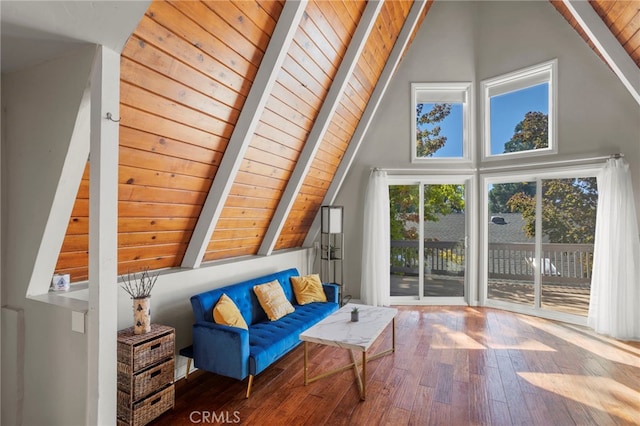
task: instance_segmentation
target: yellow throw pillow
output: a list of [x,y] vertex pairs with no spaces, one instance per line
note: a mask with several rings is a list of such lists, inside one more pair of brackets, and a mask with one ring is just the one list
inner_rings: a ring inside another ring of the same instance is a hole
[[248,329],[246,322],[233,300],[223,293],[213,309],[213,316],[215,323],[239,328]]
[[290,278],[295,296],[298,304],[303,305],[314,302],[328,302],[318,273],[309,275]]
[[271,321],[274,321],[294,311],[295,310],[289,301],[288,301],[280,284],[276,279],[274,281],[264,284],[254,286],[253,289],[261,306]]

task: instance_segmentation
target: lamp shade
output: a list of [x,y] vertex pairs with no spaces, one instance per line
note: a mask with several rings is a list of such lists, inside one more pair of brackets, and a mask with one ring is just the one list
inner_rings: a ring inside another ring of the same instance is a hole
[[343,206],[322,206],[321,209],[321,223],[322,221],[321,230],[322,233],[343,233]]

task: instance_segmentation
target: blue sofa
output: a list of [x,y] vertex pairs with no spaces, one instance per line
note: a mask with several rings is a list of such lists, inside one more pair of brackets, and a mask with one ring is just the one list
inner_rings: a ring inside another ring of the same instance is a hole
[[[198,294],[190,298],[195,319],[193,327],[193,358],[195,367],[211,372],[241,380],[249,377],[246,397],[250,395],[253,378],[300,343],[299,334],[338,309],[338,287],[333,284],[323,284],[327,302],[316,302],[298,306],[289,277],[300,275],[297,269],[293,268]],[[295,308],[294,312],[274,321],[270,321],[261,306],[253,290],[253,286],[275,280],[279,281],[287,298]],[[212,310],[223,292],[234,301],[248,325],[248,330],[214,323]]]

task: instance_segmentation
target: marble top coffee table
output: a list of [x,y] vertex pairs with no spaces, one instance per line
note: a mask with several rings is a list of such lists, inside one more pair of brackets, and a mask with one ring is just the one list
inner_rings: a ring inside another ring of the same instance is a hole
[[[386,355],[395,351],[395,317],[398,309],[393,308],[351,304],[348,304],[305,331],[299,337],[304,343],[304,381],[305,385],[320,379],[353,367],[355,372],[362,400],[366,398],[366,369],[367,361]],[[311,378],[308,377],[308,346],[309,342],[349,349],[353,362],[347,365]],[[367,356],[367,352],[375,341],[391,322],[392,324],[392,347],[382,352]],[[352,307],[359,307],[359,321],[355,322],[350,321]],[[362,352],[362,362],[360,363],[356,360],[355,351]],[[361,373],[358,365],[362,366]]]

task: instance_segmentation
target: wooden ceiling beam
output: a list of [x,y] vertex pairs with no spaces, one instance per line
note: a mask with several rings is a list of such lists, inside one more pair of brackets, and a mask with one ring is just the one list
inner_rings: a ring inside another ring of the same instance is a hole
[[215,228],[237,174],[277,77],[305,10],[307,4],[306,0],[300,1],[287,1],[283,9],[240,115],[208,194],[182,262],[182,267],[189,268],[198,268],[201,264],[212,234]]
[[580,1],[576,0],[562,0],[564,4],[596,47],[604,59],[621,81],[639,105],[640,103],[640,70],[638,67],[590,4],[584,0]]
[[[423,11],[429,0],[422,0],[414,2],[405,22],[382,72],[369,101],[348,146],[343,158],[329,187],[323,201],[322,205],[329,205],[333,203],[341,187],[374,116],[385,92],[408,44],[411,39],[414,29],[419,22]],[[304,242],[304,246],[311,247],[316,238],[320,228],[320,212],[319,210]]]
[[257,254],[264,255],[270,255],[275,247],[278,237],[285,223],[311,165],[321,144],[358,61],[384,2],[380,0],[368,2],[330,88],[315,121],[302,151],[278,205],[260,248]]

